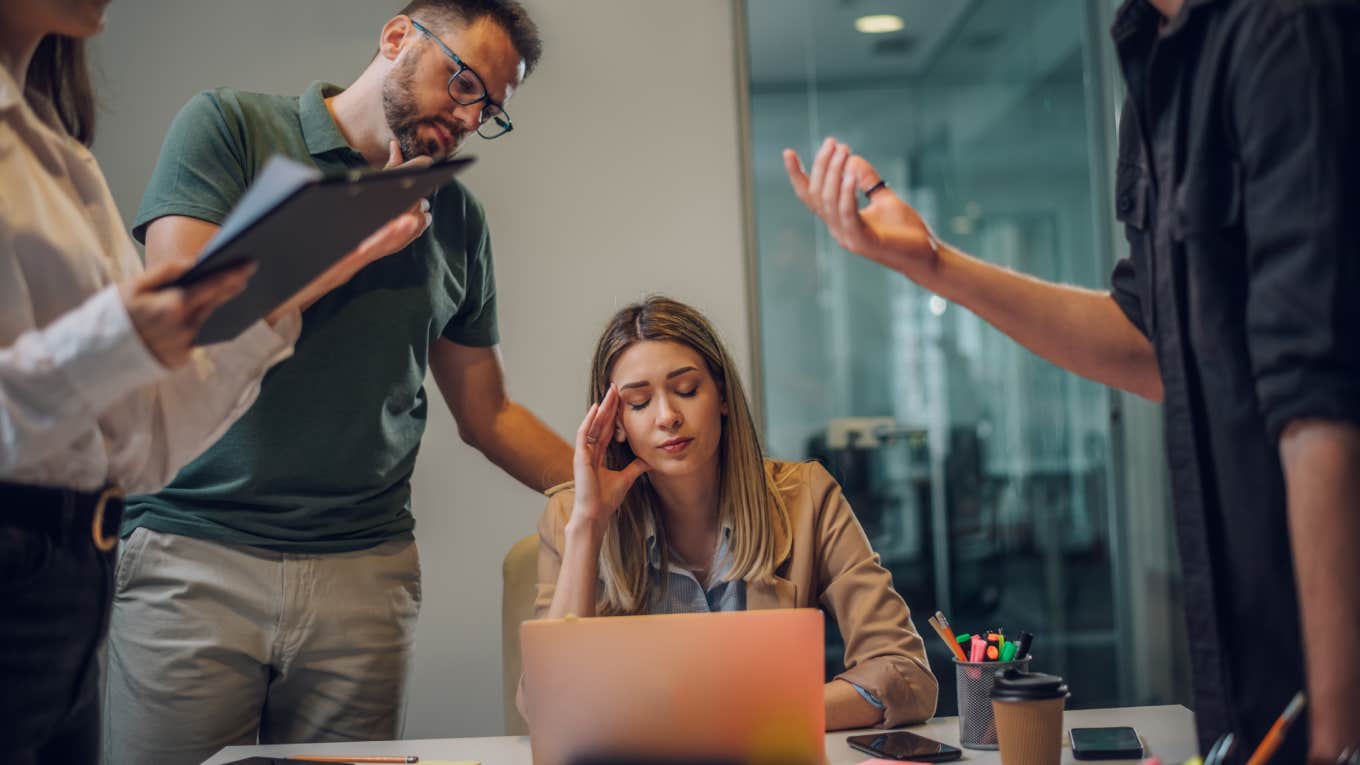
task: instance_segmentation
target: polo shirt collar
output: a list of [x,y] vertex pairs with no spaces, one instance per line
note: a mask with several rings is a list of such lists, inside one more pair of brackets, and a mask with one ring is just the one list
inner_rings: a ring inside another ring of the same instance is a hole
[[299,103],[300,124],[306,144],[311,155],[316,156],[338,149],[347,149],[354,151],[342,134],[326,106],[325,99],[344,91],[341,87],[320,81],[311,84],[300,98]]

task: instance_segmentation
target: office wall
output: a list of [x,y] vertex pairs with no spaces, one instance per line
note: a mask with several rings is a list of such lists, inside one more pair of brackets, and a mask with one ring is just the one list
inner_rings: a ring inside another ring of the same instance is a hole
[[[733,0],[527,0],[547,43],[542,66],[508,106],[517,127],[512,135],[489,144],[474,138],[467,150],[483,159],[465,178],[486,207],[492,228],[500,298],[503,350],[512,392],[562,434],[573,433],[582,413],[588,352],[611,310],[650,291],[661,291],[697,304],[713,318],[749,377],[751,355],[743,242]],[[299,93],[315,78],[345,84],[358,75],[375,49],[379,27],[401,3],[366,0],[127,0],[110,6],[108,27],[92,51],[102,108],[96,151],[126,219],[131,218],[155,160],[165,128],[183,101],[199,90],[220,85],[271,92]],[[532,531],[543,503],[460,442],[446,408],[435,405],[414,479],[414,503],[425,584],[406,731],[413,738],[501,734],[502,726],[500,664],[500,561],[511,543]]]

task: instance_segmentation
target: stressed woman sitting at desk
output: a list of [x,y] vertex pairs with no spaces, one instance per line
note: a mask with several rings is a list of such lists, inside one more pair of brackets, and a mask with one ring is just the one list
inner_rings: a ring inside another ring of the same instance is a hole
[[541,521],[535,616],[553,618],[826,606],[839,625],[846,645],[844,672],[825,685],[826,728],[890,727],[929,719],[935,710],[938,686],[911,618],[834,479],[818,464],[765,460],[740,379],[723,344],[706,319],[692,307],[657,296],[619,311],[610,321],[596,348],[590,379],[591,406],[575,437],[575,485],[552,495]]

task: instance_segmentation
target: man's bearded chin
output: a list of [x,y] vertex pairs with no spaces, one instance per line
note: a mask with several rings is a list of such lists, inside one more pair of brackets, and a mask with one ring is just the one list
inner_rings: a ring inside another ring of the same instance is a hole
[[[418,114],[415,100],[411,97],[412,67],[402,67],[392,71],[384,81],[382,95],[385,118],[391,132],[398,142],[404,161],[420,156],[430,156],[436,160],[445,158],[439,155],[440,149],[437,141],[421,139],[418,132],[421,125],[432,120],[425,120]],[[451,156],[461,145],[461,138],[455,130],[449,130],[455,137]]]

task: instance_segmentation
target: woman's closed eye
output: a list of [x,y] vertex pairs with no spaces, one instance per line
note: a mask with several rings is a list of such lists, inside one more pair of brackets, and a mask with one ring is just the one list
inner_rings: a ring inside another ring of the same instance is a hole
[[[646,408],[651,403],[651,398],[638,402],[628,402],[629,408],[633,411],[640,411]],[[677,390],[673,392],[683,398],[693,398],[697,393],[698,387],[697,385],[687,390]]]

